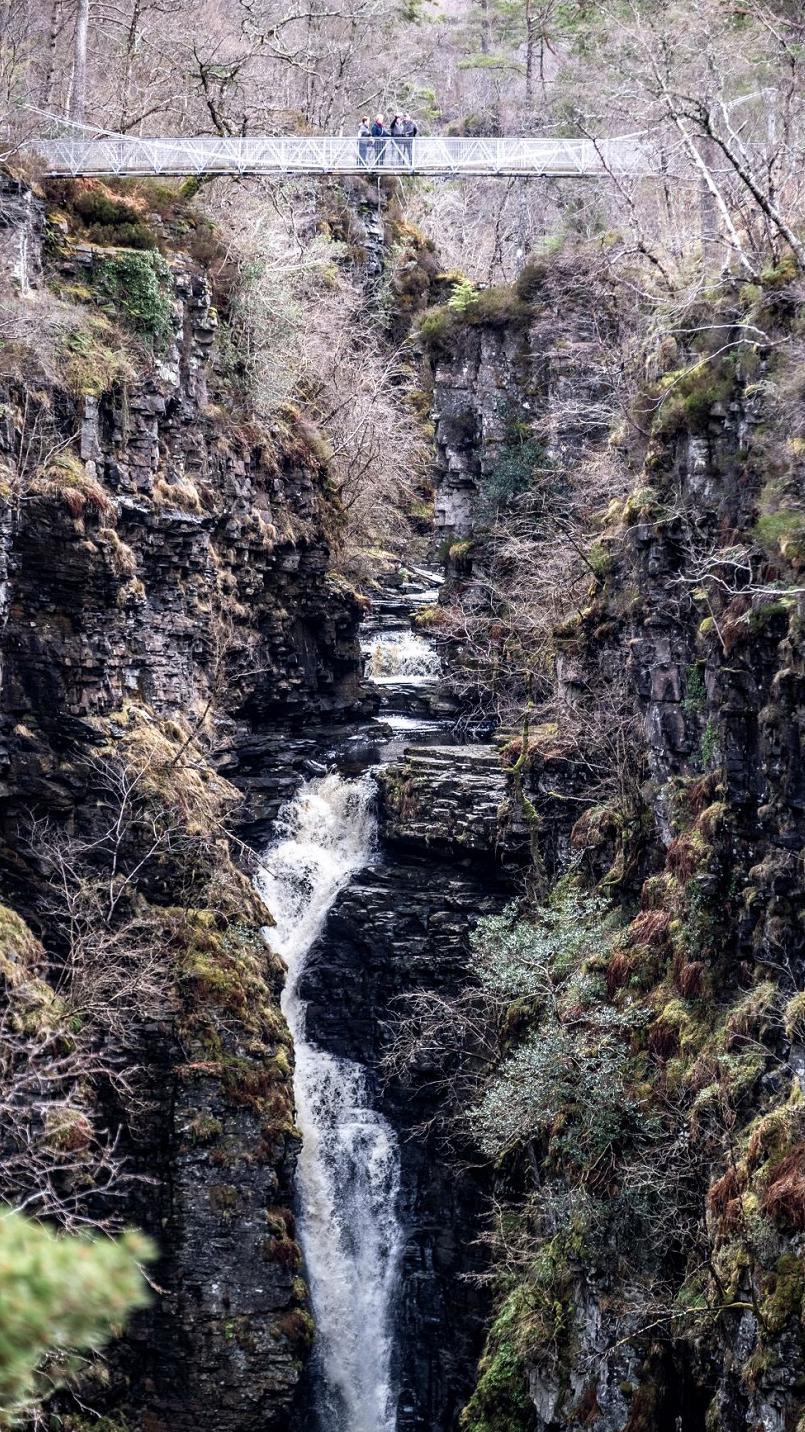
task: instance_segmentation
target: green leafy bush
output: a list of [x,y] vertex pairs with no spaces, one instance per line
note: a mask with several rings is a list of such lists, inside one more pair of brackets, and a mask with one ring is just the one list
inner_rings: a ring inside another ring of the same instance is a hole
[[127,224],[135,224],[141,222],[141,214],[136,206],[111,193],[104,187],[95,184],[81,188],[76,187],[69,198],[73,209],[87,224],[100,227]]
[[600,897],[584,894],[572,888],[559,895],[554,905],[541,908],[534,922],[519,917],[515,906],[509,906],[501,915],[483,918],[478,922],[472,937],[472,966],[484,986],[499,998],[515,999],[544,993],[549,977],[564,976],[573,971],[586,953],[608,947],[613,939],[607,916],[608,903]]
[[115,1240],[102,1237],[78,1237],[59,1234],[17,1213],[7,1212],[0,1217],[0,1426],[16,1426],[58,1385],[70,1377],[80,1365],[79,1353],[103,1348],[129,1314],[149,1302],[148,1289],[138,1265],[155,1257],[153,1247],[145,1237],[130,1231]]
[[527,438],[505,446],[502,450],[493,468],[481,481],[481,498],[483,508],[492,513],[508,507],[519,497],[523,496],[532,488],[535,470],[545,459],[544,450],[535,438]]
[[481,1148],[489,1157],[499,1157],[510,1149],[549,1134],[561,1118],[561,1131],[550,1138],[553,1155],[566,1153],[576,1163],[591,1167],[599,1157],[608,1154],[641,1124],[640,1105],[628,1092],[628,1047],[619,1038],[593,1031],[586,1039],[562,1024],[549,1022],[505,1060],[470,1119]]
[[126,251],[104,260],[96,271],[95,278],[96,291],[132,329],[156,351],[163,351],[173,334],[173,309],[170,268],[158,253]]
[[686,692],[683,702],[684,710],[690,715],[696,715],[702,713],[706,708],[707,699],[704,677],[704,669],[702,663],[693,663],[688,667],[686,677]]
[[146,224],[139,222],[127,222],[109,226],[94,225],[89,228],[87,236],[91,242],[101,245],[124,247],[144,251],[157,249],[156,237]]
[[463,314],[471,305],[477,301],[479,292],[476,286],[468,278],[463,278],[456,284],[448,301],[448,308],[456,313]]
[[534,1012],[524,1039],[502,1060],[469,1118],[477,1143],[489,1158],[498,1158],[539,1138],[549,1138],[552,1155],[569,1156],[576,1165],[584,1168],[643,1130],[639,1101],[630,1093],[629,1040],[623,1037],[637,1016],[604,1003],[602,980],[589,964],[610,952],[616,935],[604,899],[569,888],[529,920],[518,918],[514,909],[480,921],[472,940],[473,967],[482,984],[498,1000],[532,1002]]

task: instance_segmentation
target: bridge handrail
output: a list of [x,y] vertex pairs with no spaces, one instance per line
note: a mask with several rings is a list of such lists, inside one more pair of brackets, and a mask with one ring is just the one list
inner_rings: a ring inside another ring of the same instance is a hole
[[650,173],[647,154],[638,137],[628,136],[594,142],[587,139],[424,137],[361,141],[355,136],[320,136],[164,138],[100,136],[92,139],[61,138],[37,141],[29,146],[50,176],[112,176],[152,174],[360,172],[366,169],[442,174],[602,175],[609,170],[622,174]]

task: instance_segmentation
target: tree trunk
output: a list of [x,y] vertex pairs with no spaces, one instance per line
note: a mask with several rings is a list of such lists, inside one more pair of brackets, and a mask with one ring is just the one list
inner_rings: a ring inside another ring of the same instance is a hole
[[87,66],[87,52],[89,21],[89,0],[78,0],[76,17],[70,111],[70,117],[78,123],[83,123],[85,118]]
[[125,61],[123,79],[121,90],[121,111],[120,130],[125,132],[129,122],[129,107],[135,56],[139,37],[140,5],[140,0],[135,0],[127,32],[125,54]]
[[[701,246],[703,267],[706,273],[713,274],[718,271],[722,264],[721,241],[721,233],[717,200],[713,191],[702,174],[699,185],[699,207]],[[707,170],[712,174],[714,167],[714,146],[711,140],[699,139],[696,144]]]
[[56,76],[56,62],[58,38],[62,27],[63,11],[63,0],[52,0],[51,13],[48,40],[48,53],[47,64],[42,93],[42,103],[44,108],[48,109],[52,106],[54,97]]
[[480,10],[480,45],[481,53],[485,54],[489,54],[491,50],[491,24],[489,4],[489,0],[479,0]]
[[526,52],[525,97],[528,104],[533,103],[534,93],[535,52],[537,39],[540,29],[538,18],[533,14],[533,0],[525,0]]

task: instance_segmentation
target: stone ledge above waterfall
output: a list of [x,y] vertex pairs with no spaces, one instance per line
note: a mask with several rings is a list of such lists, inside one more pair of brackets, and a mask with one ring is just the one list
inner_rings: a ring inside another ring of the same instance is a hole
[[388,842],[422,850],[424,846],[456,856],[491,858],[502,863],[518,862],[527,855],[528,839],[526,832],[508,830],[507,779],[498,751],[489,745],[409,747],[402,758],[378,773],[382,834]]

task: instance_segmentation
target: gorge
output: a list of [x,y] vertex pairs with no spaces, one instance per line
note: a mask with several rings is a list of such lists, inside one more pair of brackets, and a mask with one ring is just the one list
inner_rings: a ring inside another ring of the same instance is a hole
[[[643,252],[583,208],[560,242],[534,245],[509,282],[475,282],[446,267],[411,214],[418,192],[397,179],[328,181],[251,201],[245,183],[218,201],[175,183],[42,182],[10,171],[0,182],[0,281],[8,304],[0,354],[0,648],[0,980],[2,987],[2,1203],[88,1256],[132,1226],[146,1236],[129,1258],[149,1285],[86,1335],[47,1345],[20,1387],[4,1379],[0,1309],[0,1425],[89,1432],[801,1432],[805,1423],[805,996],[803,992],[803,496],[802,279],[791,249],[748,277],[737,263],[649,298]],[[238,229],[288,238],[258,299],[251,250],[235,265]],[[284,386],[304,341],[315,357]]]

